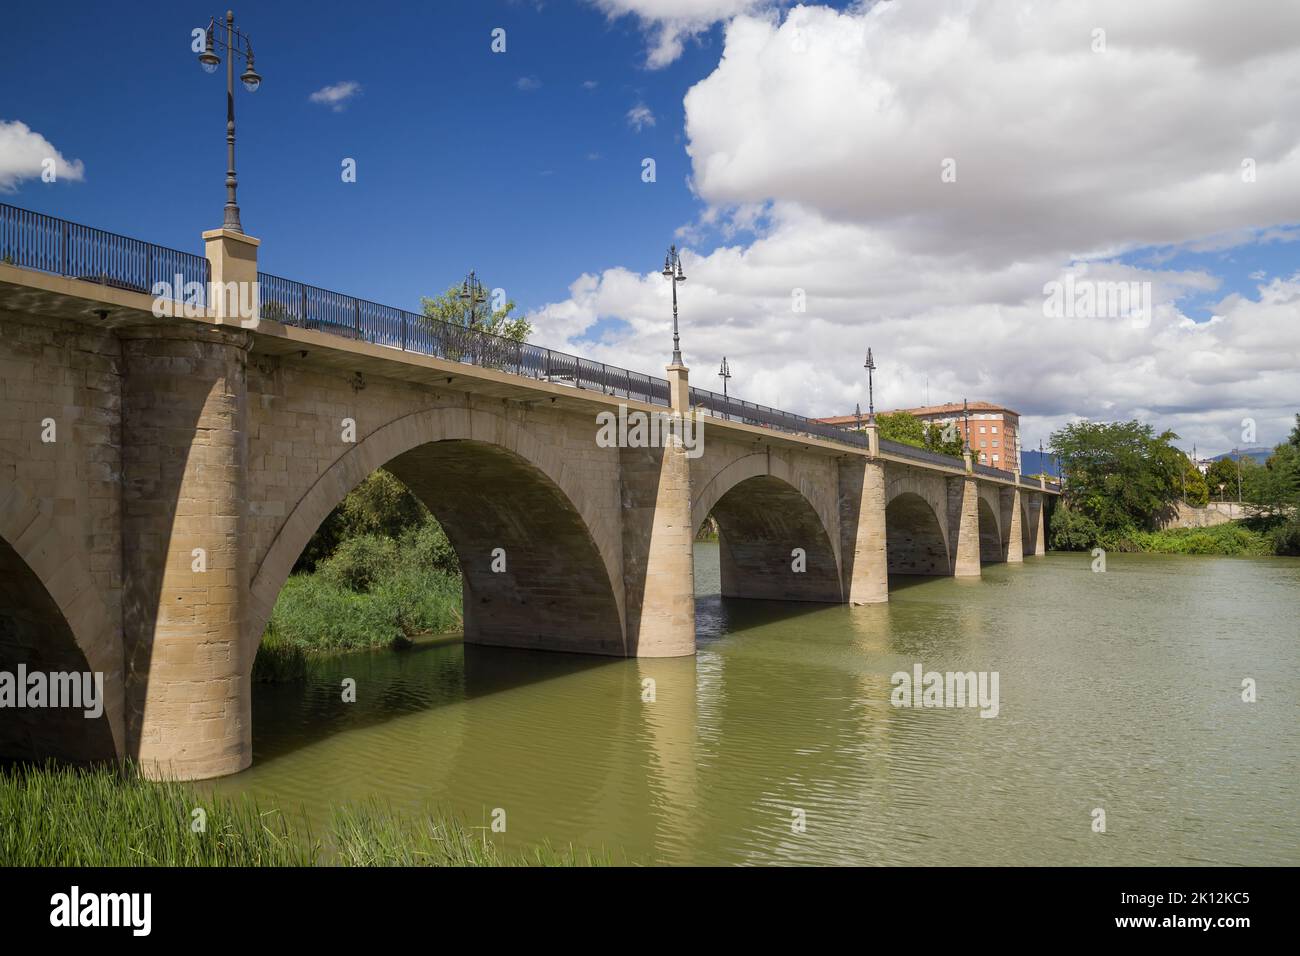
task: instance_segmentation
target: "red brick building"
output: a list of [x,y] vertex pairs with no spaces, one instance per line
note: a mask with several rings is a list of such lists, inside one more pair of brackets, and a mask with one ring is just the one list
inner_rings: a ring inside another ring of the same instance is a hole
[[[976,462],[1010,471],[1018,470],[1018,453],[1019,412],[986,401],[969,402],[970,446]],[[962,403],[947,404],[882,411],[877,415],[907,412],[925,423],[941,426],[952,423],[959,438],[966,440],[966,422]],[[824,423],[851,427],[856,421],[854,414],[820,419]]]

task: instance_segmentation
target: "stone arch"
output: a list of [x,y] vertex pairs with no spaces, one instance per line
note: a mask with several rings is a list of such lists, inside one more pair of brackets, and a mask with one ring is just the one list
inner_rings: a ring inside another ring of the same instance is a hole
[[103,674],[103,715],[87,719],[81,710],[54,709],[30,710],[6,709],[0,713],[0,755],[29,759],[55,758],[83,762],[113,758],[124,753],[123,654],[119,615],[109,612],[77,544],[82,538],[55,517],[48,501],[33,495],[23,483],[15,482],[0,503],[0,671],[15,673],[20,663],[30,671]]
[[[442,524],[462,563],[467,642],[616,655],[629,654],[624,627],[617,515],[602,514],[601,503],[581,494],[577,464],[567,460],[562,446],[540,442],[524,425],[499,413],[461,408],[437,408],[410,414],[377,429],[333,463],[292,508],[252,577],[245,659],[251,664],[277,596],[297,559],[318,527],[347,493],[381,466],[389,469],[421,498]],[[493,548],[505,549],[506,572],[491,570]]]
[[1022,556],[1030,556],[1036,553],[1037,520],[1041,518],[1041,510],[1027,500],[1030,496],[1021,491],[1020,498],[1020,507],[1021,519],[1020,523]]
[[992,500],[981,485],[977,503],[979,533],[980,561],[986,563],[1005,561],[1005,555],[998,513],[999,507],[996,489],[993,489]]
[[885,519],[886,527],[887,566],[890,574],[947,575],[953,573],[942,516],[944,512],[917,491],[905,490],[887,498]]
[[[823,507],[813,488],[786,460],[765,450],[742,455],[720,468],[692,495],[692,527],[698,533],[711,514],[718,524],[721,594],[726,597],[838,603],[844,600],[838,556]],[[803,556],[795,557],[795,548],[802,548]],[[803,570],[795,572],[796,560]]]

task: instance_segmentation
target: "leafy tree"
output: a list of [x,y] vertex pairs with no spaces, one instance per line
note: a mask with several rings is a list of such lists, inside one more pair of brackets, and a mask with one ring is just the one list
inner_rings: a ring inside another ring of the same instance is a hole
[[1074,423],[1051,435],[1051,449],[1058,457],[1065,475],[1064,507],[1092,522],[1099,536],[1128,533],[1137,530],[1152,530],[1180,495],[1187,456],[1171,444],[1178,436],[1168,431],[1156,436],[1152,426],[1131,421],[1111,423]]
[[1180,495],[1183,501],[1193,507],[1204,507],[1209,501],[1209,488],[1204,476],[1190,458],[1186,458],[1183,471],[1183,475],[1180,481]]
[[[1238,500],[1238,460],[1230,457],[1226,457],[1212,462],[1208,468],[1205,477],[1209,489],[1210,497],[1219,501],[1221,494],[1224,500]],[[1251,459],[1243,458],[1240,463],[1244,485],[1245,472]],[[1221,483],[1224,487],[1221,493],[1219,488]]]
[[[478,306],[472,328],[520,343],[525,342],[533,330],[526,318],[512,315],[517,306],[513,300],[508,300],[498,309],[491,308],[492,303],[490,299],[487,304]],[[422,312],[426,318],[467,328],[471,327],[471,317],[466,301],[461,299],[462,286],[454,285],[437,297],[421,297]]]
[[880,438],[921,448],[926,448],[926,435],[924,425],[921,420],[907,412],[884,413],[877,417]]
[[327,517],[307,545],[295,566],[295,571],[309,571],[336,551],[342,542],[361,536],[395,538],[434,519],[426,507],[392,473],[379,469],[360,483]]
[[925,447],[934,452],[960,458],[963,454],[963,442],[955,427],[950,428],[949,437],[945,439],[945,426],[934,424],[928,424],[925,429]]

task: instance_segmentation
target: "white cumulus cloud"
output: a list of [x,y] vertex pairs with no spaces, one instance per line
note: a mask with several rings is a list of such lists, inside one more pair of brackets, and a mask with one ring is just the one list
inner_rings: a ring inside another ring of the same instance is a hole
[[[1222,292],[1219,275],[1169,267],[1177,249],[1248,251],[1253,244],[1297,242],[1300,219],[1300,7],[1253,0],[1228,6],[1209,0],[1100,0],[1084,5],[987,0],[860,5],[847,11],[801,5],[783,18],[733,10],[720,63],[685,98],[687,147],[702,214],[680,232],[689,247],[711,233],[728,243],[705,253],[682,254],[689,281],[682,291],[683,347],[695,385],[711,388],[723,353],[736,373],[729,390],[746,398],[812,414],[846,413],[866,399],[862,360],[868,345],[875,349],[877,408],[973,398],[1003,402],[1025,414],[1028,444],[1071,418],[1141,417],[1210,449],[1232,448],[1244,417],[1256,419],[1262,442],[1284,438],[1300,395],[1300,271],[1289,270],[1244,294]],[[672,349],[668,283],[639,264],[578,278],[566,299],[534,314],[538,341],[564,343],[615,364],[656,371]],[[1057,318],[1044,315],[1045,286],[1070,274],[1081,281],[1149,283],[1153,308],[1144,325],[1124,318]],[[594,343],[583,335],[595,321],[621,317],[627,327]],[[1213,298],[1214,321],[1188,321],[1192,295]],[[1117,257],[1150,246],[1158,251],[1132,266]],[[652,5],[610,0],[605,8],[637,13]],[[943,181],[946,159],[955,164],[955,182]]]
[[8,121],[0,119],[0,192],[13,192],[21,180],[48,178],[47,170],[52,171],[55,183],[60,180],[79,181],[84,180],[84,164],[79,160],[68,160],[42,135],[20,121]]

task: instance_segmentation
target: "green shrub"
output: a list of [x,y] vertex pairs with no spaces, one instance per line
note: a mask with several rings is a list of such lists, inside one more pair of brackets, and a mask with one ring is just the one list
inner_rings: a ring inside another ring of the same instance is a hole
[[1089,550],[1098,542],[1099,530],[1095,522],[1085,515],[1078,513],[1062,503],[1055,509],[1050,523],[1051,531],[1050,546],[1053,550],[1074,551]]
[[318,566],[317,574],[326,582],[336,587],[362,593],[369,591],[376,583],[388,578],[397,571],[399,564],[399,551],[396,541],[374,535],[363,535],[345,540],[332,555]]
[[1300,520],[1293,519],[1279,525],[1271,530],[1269,536],[1275,555],[1300,555]]
[[403,563],[410,561],[423,568],[439,570],[458,577],[461,570],[457,556],[440,524],[431,518],[416,527],[407,529],[398,541]]

